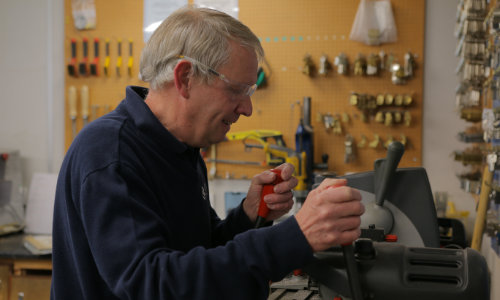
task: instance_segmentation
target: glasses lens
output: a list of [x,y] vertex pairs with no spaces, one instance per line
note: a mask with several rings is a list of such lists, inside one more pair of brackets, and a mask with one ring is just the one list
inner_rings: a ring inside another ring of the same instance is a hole
[[251,86],[248,86],[246,93],[246,95],[251,96],[253,95],[257,88],[257,85],[255,84]]

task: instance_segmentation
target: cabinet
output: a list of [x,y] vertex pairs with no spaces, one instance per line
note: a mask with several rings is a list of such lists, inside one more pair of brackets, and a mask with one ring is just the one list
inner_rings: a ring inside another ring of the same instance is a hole
[[7,286],[8,290],[8,300],[18,300],[21,292],[24,296],[23,300],[50,300],[51,272],[52,267],[50,259],[9,259],[11,260],[1,261],[3,267],[7,267],[9,282]]
[[0,300],[7,300],[8,298],[9,276],[10,278],[10,267],[7,265],[0,265]]
[[50,294],[52,267],[51,255],[45,256],[32,255],[29,251],[25,249],[22,243],[23,239],[23,234],[4,237],[0,238],[0,300],[18,300],[21,292],[24,295],[23,300],[50,300]]

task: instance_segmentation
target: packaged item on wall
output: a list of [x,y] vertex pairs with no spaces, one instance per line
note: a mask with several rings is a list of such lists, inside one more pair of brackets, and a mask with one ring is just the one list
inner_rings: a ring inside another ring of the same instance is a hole
[[397,31],[392,10],[391,4],[389,0],[361,0],[355,18],[350,35],[350,39],[364,43],[368,45],[379,45],[385,43],[397,42]]

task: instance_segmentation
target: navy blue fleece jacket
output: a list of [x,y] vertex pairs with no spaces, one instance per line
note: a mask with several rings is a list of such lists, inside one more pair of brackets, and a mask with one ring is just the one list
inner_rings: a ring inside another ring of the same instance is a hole
[[269,280],[278,280],[294,269],[302,266],[313,259],[312,251],[293,216],[275,226],[254,230],[241,205],[223,220],[219,219],[209,203],[205,164],[199,155],[199,151],[180,142],[163,127],[144,102],[147,89],[140,87],[126,87],[126,97],[114,111],[92,122],[82,130],[69,149],[60,171],[55,199],[53,233],[53,273],[51,300],[108,299],[160,300],[165,299],[267,299]]

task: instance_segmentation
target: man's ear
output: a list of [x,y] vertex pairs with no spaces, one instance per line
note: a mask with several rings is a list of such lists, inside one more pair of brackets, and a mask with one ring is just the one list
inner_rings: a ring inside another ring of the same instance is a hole
[[191,78],[189,75],[190,71],[191,71],[192,65],[189,61],[184,60],[180,60],[177,64],[174,69],[174,83],[177,90],[184,98],[189,98],[189,90]]

